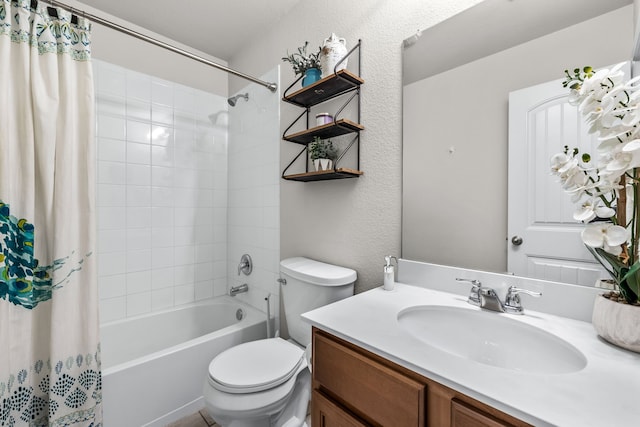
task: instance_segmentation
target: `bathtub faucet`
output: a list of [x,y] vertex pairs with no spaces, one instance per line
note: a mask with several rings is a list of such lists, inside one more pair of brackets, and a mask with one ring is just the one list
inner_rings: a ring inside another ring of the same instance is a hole
[[247,285],[246,283],[241,285],[232,287],[231,286],[230,291],[229,293],[232,297],[240,293],[248,292],[248,283]]

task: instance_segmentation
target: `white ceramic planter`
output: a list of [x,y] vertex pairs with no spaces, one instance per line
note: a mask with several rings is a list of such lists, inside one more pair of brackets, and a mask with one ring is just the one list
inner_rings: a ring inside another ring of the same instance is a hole
[[607,341],[617,346],[636,352],[640,353],[640,307],[616,302],[600,295],[596,297],[593,312],[592,323],[598,335]]
[[333,169],[333,161],[330,159],[316,159],[312,161],[314,162],[313,163],[316,171],[324,171]]

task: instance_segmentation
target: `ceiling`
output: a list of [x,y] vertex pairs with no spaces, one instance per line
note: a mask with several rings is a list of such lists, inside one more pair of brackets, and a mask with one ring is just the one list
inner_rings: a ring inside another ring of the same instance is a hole
[[79,0],[85,4],[194,48],[228,62],[240,48],[273,26],[301,0],[191,0],[180,2],[173,0],[147,0],[125,1],[103,0]]

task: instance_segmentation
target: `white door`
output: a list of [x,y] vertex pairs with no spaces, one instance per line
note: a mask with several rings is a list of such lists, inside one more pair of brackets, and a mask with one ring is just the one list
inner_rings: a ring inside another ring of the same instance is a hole
[[577,107],[569,105],[567,101],[568,89],[562,87],[561,79],[512,92],[509,98],[509,162],[508,185],[508,268],[513,274],[555,281],[593,286],[596,280],[609,277],[585,247],[579,235],[584,226],[573,219],[575,205],[571,203],[570,196],[563,191],[556,177],[550,174],[550,159],[554,154],[562,151],[564,146],[575,147],[596,157],[597,139],[587,133],[587,129],[580,116]]

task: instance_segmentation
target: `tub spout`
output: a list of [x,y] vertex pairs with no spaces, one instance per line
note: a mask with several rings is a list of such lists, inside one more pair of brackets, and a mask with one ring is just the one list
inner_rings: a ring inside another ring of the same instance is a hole
[[248,292],[248,284],[242,284],[242,285],[231,287],[229,293],[232,297],[240,293]]

